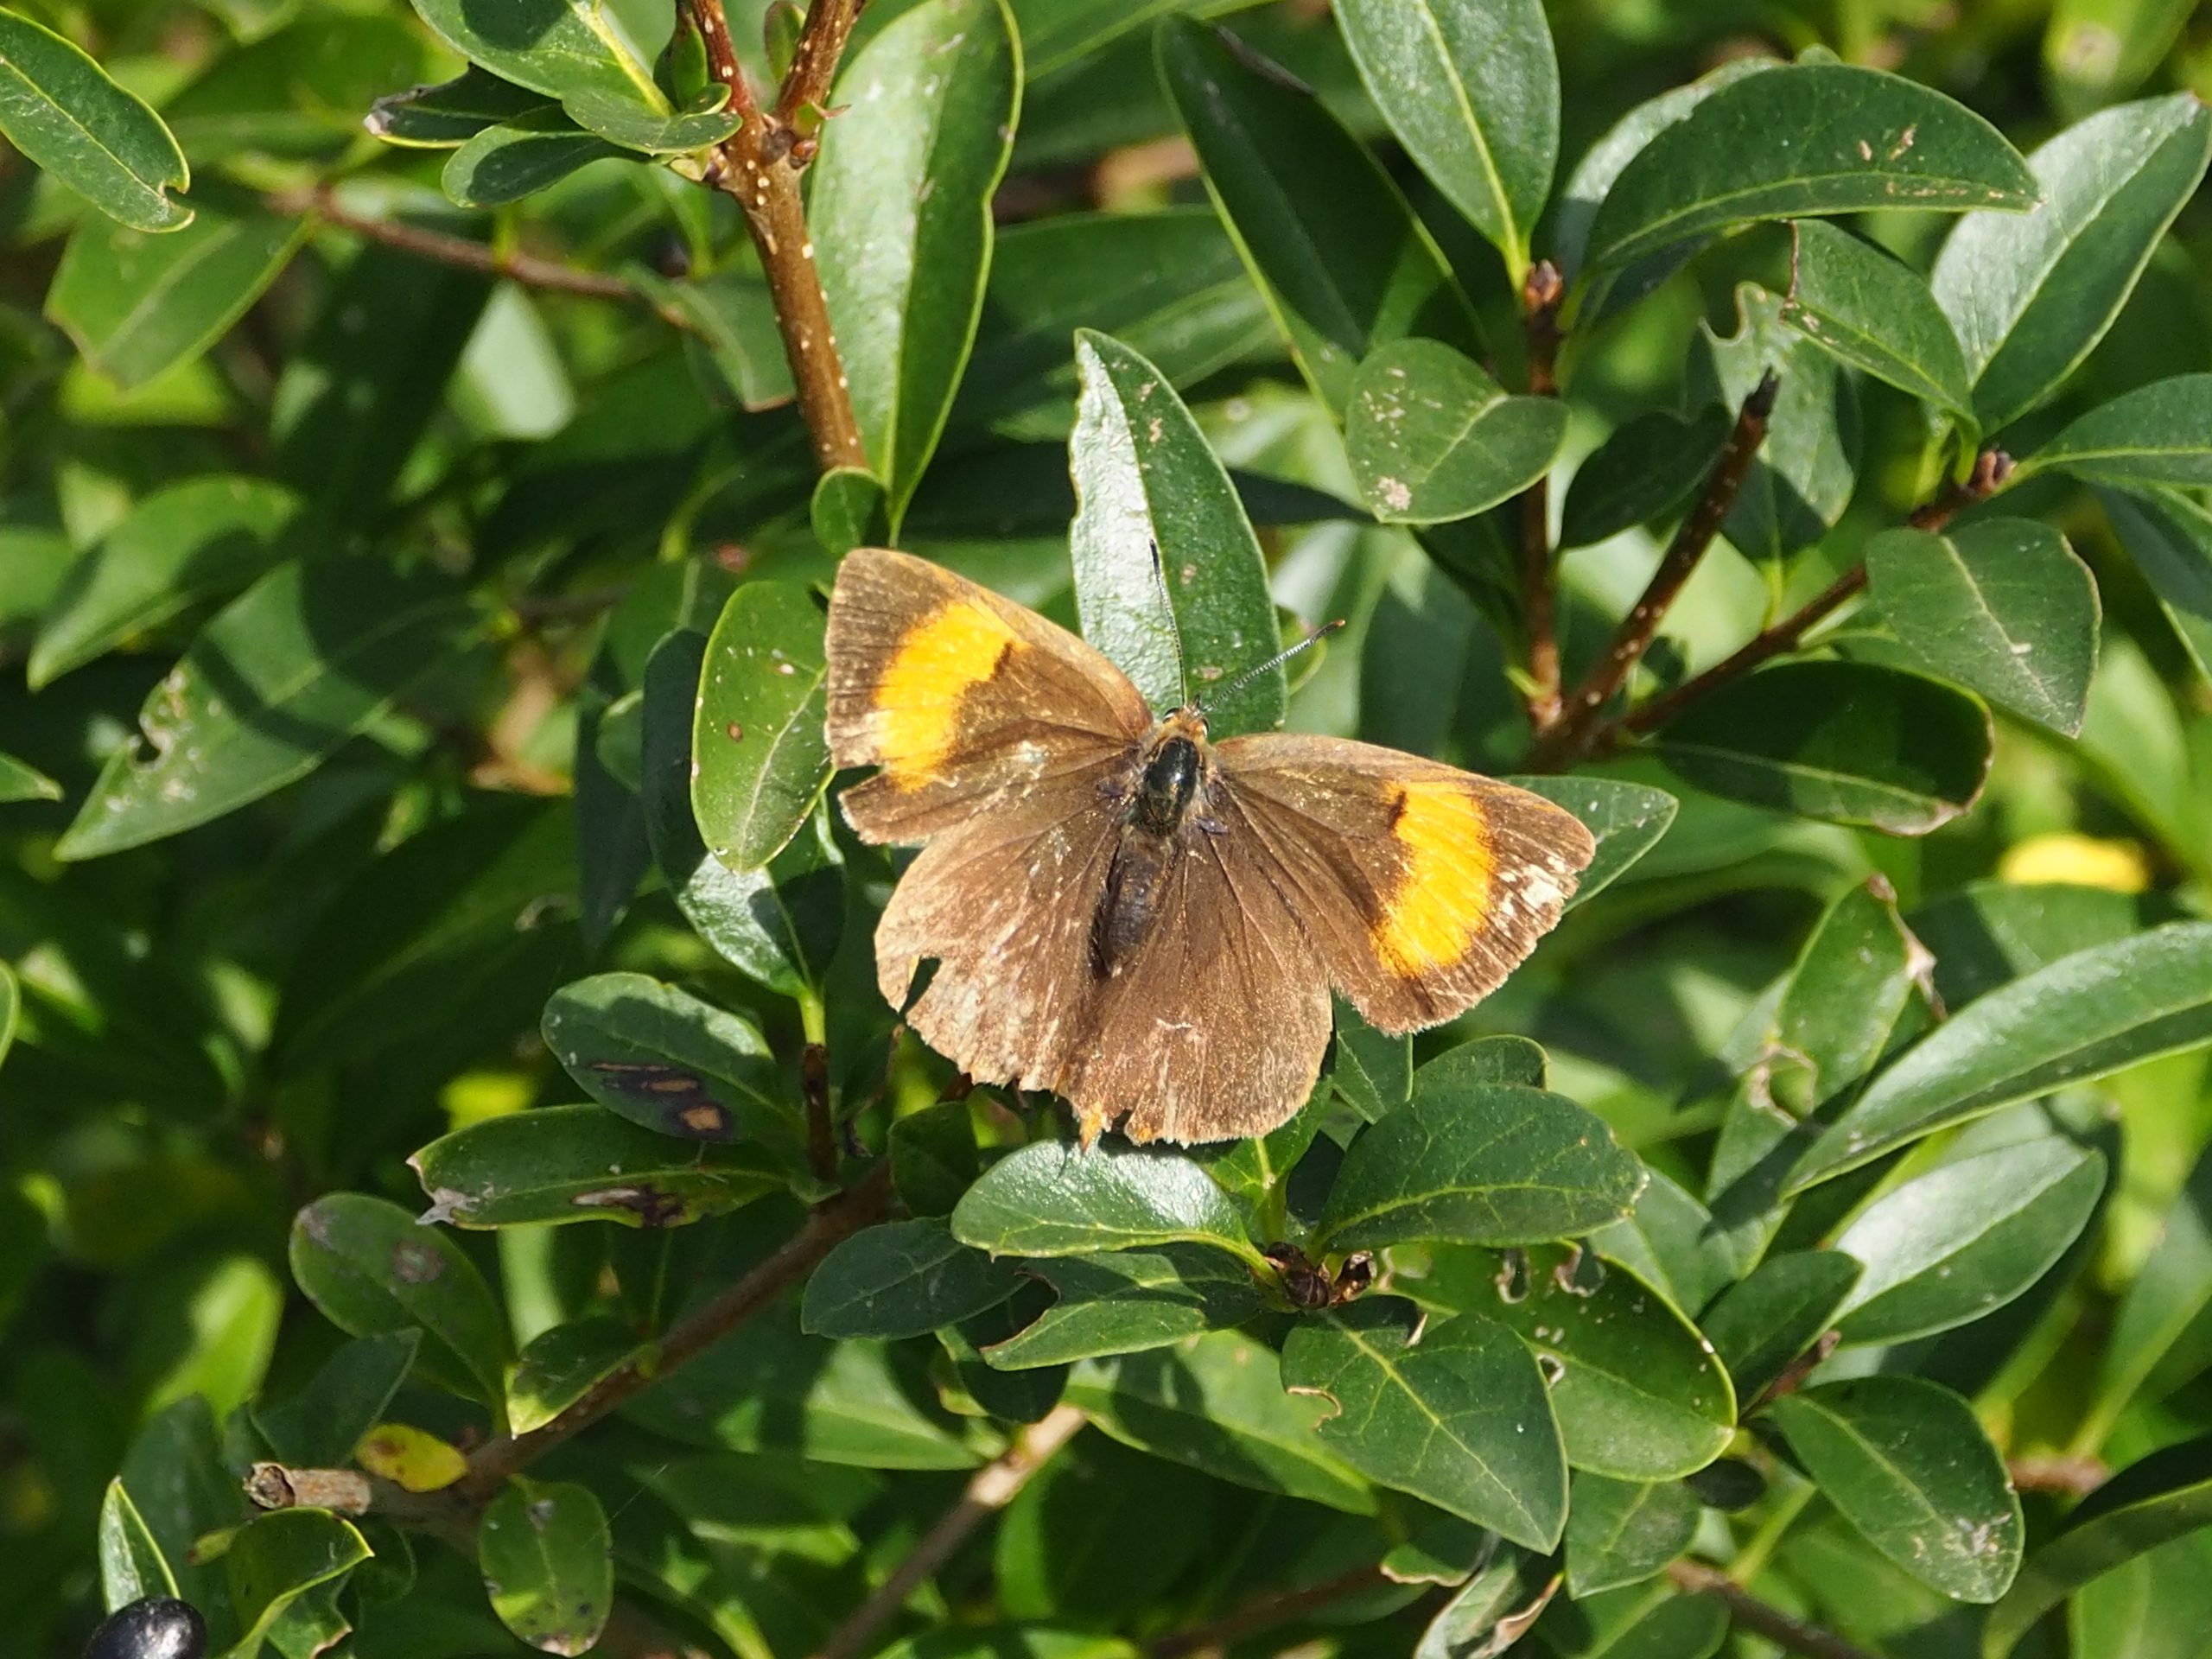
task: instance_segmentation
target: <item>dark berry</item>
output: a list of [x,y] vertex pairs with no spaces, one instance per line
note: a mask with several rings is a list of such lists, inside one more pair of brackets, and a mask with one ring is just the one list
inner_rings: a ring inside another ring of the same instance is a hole
[[156,1595],[131,1603],[113,1612],[96,1628],[85,1649],[83,1659],[203,1659],[207,1644],[207,1630],[200,1613],[188,1602]]

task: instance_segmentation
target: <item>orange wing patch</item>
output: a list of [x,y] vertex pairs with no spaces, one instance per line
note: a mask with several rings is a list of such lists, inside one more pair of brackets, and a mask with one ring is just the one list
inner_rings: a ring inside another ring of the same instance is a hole
[[929,614],[902,639],[887,666],[873,697],[876,740],[886,774],[901,789],[918,789],[937,775],[956,747],[962,700],[971,689],[989,680],[1021,642],[1008,624],[993,612],[972,602],[957,601]]
[[1487,823],[1480,804],[1465,789],[1452,782],[1423,780],[1402,785],[1398,817],[1390,831],[1404,850],[1403,874],[1370,930],[1377,957],[1393,974],[1409,979],[1452,966],[1464,958],[1489,920],[1495,865]]

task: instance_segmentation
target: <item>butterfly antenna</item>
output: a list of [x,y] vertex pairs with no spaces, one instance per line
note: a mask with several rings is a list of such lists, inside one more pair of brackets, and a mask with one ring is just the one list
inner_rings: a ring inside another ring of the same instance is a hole
[[1209,708],[1230,698],[1255,679],[1294,658],[1325,638],[1346,626],[1346,620],[1339,618],[1313,628],[1301,639],[1281,651],[1273,657],[1238,675],[1224,686],[1217,689],[1196,704],[1201,714],[1207,712]]
[[1179,626],[1165,572],[1163,556],[1155,537],[1149,542],[1153,572],[1173,648],[1182,701],[1189,703],[1189,682]]

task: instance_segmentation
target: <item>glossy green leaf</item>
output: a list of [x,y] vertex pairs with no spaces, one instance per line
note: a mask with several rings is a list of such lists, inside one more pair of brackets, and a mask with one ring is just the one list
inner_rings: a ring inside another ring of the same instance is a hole
[[[1071,1368],[1061,1364],[1013,1372],[993,1369],[982,1351],[1013,1336],[1047,1296],[1040,1286],[1025,1286],[1014,1298],[959,1325],[932,1333],[950,1363],[954,1379],[982,1413],[1011,1423],[1038,1423],[1061,1404]],[[940,1394],[949,1406],[955,1403],[949,1394]]]
[[1429,1622],[1414,1648],[1414,1659],[1474,1659],[1486,1653],[1501,1652],[1518,1639],[1555,1594],[1560,1580],[1550,1560],[1510,1545],[1501,1545],[1488,1558],[1485,1565],[1460,1586]]
[[639,795],[653,857],[685,918],[715,950],[754,981],[785,995],[798,995],[822,976],[842,934],[845,897],[842,856],[830,836],[824,811],[765,868],[740,875],[708,852],[691,806],[690,778],[696,702],[707,641],[695,632],[674,632],[653,652],[645,676],[644,720]]
[[1286,1393],[1275,1352],[1236,1331],[1217,1331],[1154,1351],[1077,1366],[1065,1394],[1102,1431],[1127,1444],[1244,1487],[1302,1499],[1346,1513],[1372,1515],[1376,1497],[1362,1476],[1322,1442],[1315,1426],[1329,1411],[1325,1403]]
[[2143,489],[2129,492],[2100,489],[2096,493],[2117,537],[2152,588],[2201,677],[2212,682],[2212,512],[2178,490]]
[[743,874],[760,868],[798,833],[828,782],[831,770],[824,728],[824,612],[806,589],[794,583],[757,582],[743,585],[731,596],[709,639],[696,702],[691,780],[692,805],[711,852],[733,870]]
[[910,1212],[923,1217],[948,1217],[981,1171],[981,1158],[967,1103],[947,1100],[897,1119],[889,1128],[888,1148],[894,1186]]
[[108,1612],[149,1596],[176,1597],[179,1586],[163,1554],[119,1478],[109,1481],[100,1508],[97,1543],[104,1605]]
[[1856,1260],[1834,1249],[1787,1252],[1770,1256],[1741,1281],[1726,1290],[1700,1319],[1701,1328],[1729,1371],[1739,1401],[1748,1406],[1776,1382],[1834,1325],[1837,1312],[1859,1280],[1861,1268]]
[[808,219],[857,420],[874,475],[885,481],[890,520],[897,526],[942,434],[976,329],[992,250],[991,197],[1006,168],[1020,100],[1021,62],[1018,35],[1001,0],[925,0],[884,28],[840,73],[836,99],[849,109],[827,136],[813,175]]
[[571,121],[622,149],[654,155],[671,155],[704,149],[728,138],[741,125],[741,113],[726,107],[671,114],[639,101],[634,96],[612,93],[595,88],[571,91],[561,99],[563,111]]
[[1651,1171],[1630,1216],[1590,1234],[1586,1244],[1607,1261],[1624,1264],[1685,1315],[1694,1315],[1734,1276],[1735,1262],[1726,1236],[1703,1204],[1662,1173]]
[[916,1219],[882,1223],[855,1234],[834,1249],[808,1280],[802,1310],[802,1329],[816,1336],[895,1338],[918,1336],[972,1317],[1012,1297],[1020,1282],[1013,1264],[995,1259],[956,1240],[940,1219]]
[[470,622],[462,600],[443,579],[429,574],[401,575],[379,558],[289,562],[272,570],[212,620],[147,701],[140,714],[141,734],[115,750],[57,851],[65,859],[91,858],[155,841],[225,815],[308,773],[352,736],[383,715],[428,670],[436,668],[457,648]]
[[2101,607],[2094,578],[2057,531],[2037,521],[1986,518],[1941,533],[1900,527],[1871,537],[1863,550],[1873,601],[1901,639],[1934,671],[2027,718],[2071,736],[2081,729],[2096,659]]
[[1674,797],[1661,790],[1609,778],[1548,775],[1508,776],[1503,780],[1539,795],[1573,813],[1592,834],[1597,846],[1590,864],[1581,872],[1567,909],[1584,905],[1617,881],[1661,841],[1675,821],[1679,804]]
[[508,1630],[534,1649],[558,1655],[582,1655],[594,1647],[613,1607],[613,1546],[607,1516],[591,1489],[578,1484],[534,1481],[516,1478],[487,1504],[477,1535],[478,1561],[493,1610]]
[[156,627],[206,600],[228,596],[265,572],[282,557],[302,503],[289,488],[244,475],[219,475],[178,482],[144,498],[91,550],[71,565],[46,613],[26,672],[34,690],[104,654],[133,635]]
[[753,1140],[779,1148],[795,1145],[795,1113],[783,1102],[779,1071],[765,1039],[746,1020],[645,975],[613,972],[564,985],[547,1003],[541,1028],[548,1048],[575,1082],[604,1106],[633,1122],[662,1134],[695,1141]]
[[1300,365],[1326,406],[1340,414],[1349,404],[1358,365],[1381,346],[1408,337],[1427,337],[1480,357],[1478,326],[1434,244],[1376,159],[1312,95],[1287,77],[1267,71],[1212,29],[1173,17],[1161,23],[1156,40],[1160,71],[1200,158],[1210,194],[1270,302]]
[[1414,1073],[1411,1038],[1408,1035],[1388,1036],[1370,1027],[1351,1004],[1340,997],[1335,998],[1335,1054],[1329,1078],[1333,1090],[1360,1117],[1372,1123],[1402,1105],[1411,1097]]
[[387,1201],[356,1192],[326,1194],[300,1211],[290,1234],[289,1259],[294,1279],[323,1315],[351,1336],[375,1337],[419,1327],[425,1335],[424,1360],[435,1363],[449,1383],[473,1384],[487,1401],[501,1399],[511,1343],[504,1315],[479,1271],[450,1238]]
[[541,1332],[523,1347],[509,1376],[505,1397],[511,1433],[524,1435],[551,1421],[605,1380],[636,1358],[643,1347],[636,1332],[619,1319],[594,1316],[563,1322]]
[[289,1509],[260,1515],[237,1534],[223,1560],[232,1607],[244,1632],[236,1652],[255,1655],[287,1611],[319,1586],[334,1583],[370,1557],[372,1551],[353,1523],[324,1510]]
[[1020,1148],[992,1165],[963,1197],[951,1216],[951,1233],[963,1243],[997,1254],[1055,1256],[1189,1242],[1229,1251],[1267,1271],[1225,1194],[1196,1161],[1178,1153],[1158,1149],[1039,1142]]
[[1014,1370],[1163,1347],[1205,1332],[1238,1325],[1261,1310],[1262,1295],[1249,1268],[1212,1251],[1185,1244],[1065,1258],[1038,1262],[1024,1270],[1052,1288],[1058,1300],[1019,1332],[983,1350],[983,1357],[993,1368]]
[[1914,1577],[1958,1600],[1989,1604],[2002,1596],[2019,1567],[2024,1531],[2018,1503],[2000,1459],[1967,1404],[1955,1393],[1915,1377],[1883,1376],[1824,1385],[1784,1396],[1770,1407],[1771,1416],[1824,1496],[1885,1556]]
[[518,86],[473,65],[455,79],[388,94],[376,99],[361,124],[370,132],[389,143],[406,148],[455,148],[486,129],[548,107],[553,100],[541,92]]
[[1376,105],[1412,158],[1450,202],[1499,248],[1515,280],[1527,264],[1529,232],[1543,207],[1558,155],[1560,79],[1548,24],[1539,0],[1346,0],[1336,9],[1340,29]]
[[2022,462],[2014,475],[2017,480],[2054,467],[2093,483],[2131,488],[2212,485],[2212,373],[2187,373],[2154,381],[2110,400],[2081,416]]
[[448,198],[463,207],[493,207],[514,202],[549,187],[589,163],[627,152],[576,124],[559,110],[549,108],[526,112],[482,130],[455,149],[442,170],[440,182]]
[[1687,1550],[1696,1529],[1700,1506],[1696,1497],[1679,1482],[1640,1483],[1578,1471],[1570,1482],[1570,1510],[1565,1540],[1567,1578],[1571,1592],[1579,1599],[1607,1589],[1648,1580]]
[[1495,1319],[1514,1330],[1541,1359],[1568,1462],[1574,1468],[1632,1480],[1666,1480],[1694,1472],[1720,1455],[1735,1430],[1736,1403],[1729,1378],[1710,1344],[1667,1300],[1619,1265],[1610,1266],[1586,1249],[1541,1247],[1500,1262],[1486,1253],[1441,1253],[1424,1292],[1467,1313]]
[[2030,1554],[2012,1589],[1991,1612],[1983,1627],[1981,1659],[2005,1659],[2037,1620],[2068,1595],[2125,1564],[2174,1540],[2212,1526],[2212,1442],[2200,1438],[2157,1452],[2115,1476],[2069,1515],[2061,1530]]
[[62,793],[60,785],[35,768],[12,756],[0,753],[0,804],[34,800],[59,800]]
[[1557,397],[1510,397],[1489,374],[1461,353],[1433,340],[1407,340],[1386,345],[1358,365],[1344,412],[1346,451],[1363,500],[1382,523],[1432,524],[1471,517],[1516,494],[1548,473],[1566,433],[1566,409]]
[[2084,360],[2119,315],[2168,227],[2194,193],[2212,158],[2212,113],[2190,92],[2179,92],[2101,111],[2058,134],[2027,158],[2044,199],[2031,213],[1973,213],[1960,221],[1945,245],[1932,275],[1934,295],[1957,329],[1974,385],[1974,406],[1984,429],[1996,431],[2048,399]]
[[342,1466],[351,1459],[362,1438],[385,1419],[387,1409],[414,1363],[423,1341],[422,1332],[412,1327],[359,1338],[340,1345],[299,1392],[279,1403],[256,1407],[253,1419],[274,1456],[298,1467]]
[[189,187],[189,171],[182,151],[170,130],[143,99],[120,86],[75,44],[23,16],[0,11],[0,131],[20,153],[118,221],[141,232],[170,232],[190,223],[194,213],[168,194]]
[[1865,664],[1811,661],[1773,665],[1712,694],[1662,730],[1654,747],[1685,780],[1726,798],[1831,822],[1869,826],[1893,835],[1924,835],[1961,814],[1978,798],[1991,762],[1993,736],[1988,712],[1974,699],[1929,677]]
[[1567,1472],[1557,1428],[1535,1357],[1506,1328],[1472,1313],[1427,1325],[1414,1305],[1393,1297],[1371,1297],[1299,1322],[1284,1343],[1282,1370],[1286,1389],[1321,1396],[1338,1408],[1319,1427],[1323,1443],[1372,1478],[1540,1551],[1556,1546],[1567,1520]]
[[[1782,308],[1782,318],[1839,359],[1941,409],[1971,417],[1974,412],[1973,380],[1952,323],[1930,291],[1928,281],[1883,251],[1823,220],[1806,219],[1792,225],[1796,241],[1793,284]],[[2048,204],[2028,215],[1992,213],[1983,216],[1990,223],[2026,224],[2049,210]]]
[[627,1122],[595,1104],[542,1107],[483,1120],[433,1141],[409,1159],[433,1205],[429,1218],[469,1229],[491,1229],[523,1224],[609,1220],[642,1229],[678,1226],[743,1205],[786,1185],[778,1163],[756,1146],[689,1143]]
[[2085,1083],[2149,1058],[2212,1042],[2212,924],[2179,923],[2075,953],[1987,994],[1955,1015],[1878,1075],[1863,1096],[1827,1128],[1794,1172],[1794,1187],[1802,1190],[1929,1134],[2069,1084]]
[[1837,63],[1806,63],[1751,75],[1712,92],[1684,118],[1660,131],[1623,171],[1605,195],[1589,232],[1588,257],[1594,264],[1616,266],[1726,226],[1760,219],[1813,217],[1885,208],[1935,211],[2031,207],[2037,199],[2037,184],[2018,154],[1985,119],[1932,89],[1880,71]]
[[1651,411],[1621,424],[1578,466],[1567,489],[1559,539],[1562,549],[1589,545],[1673,514],[1698,491],[1721,452],[1733,424],[1730,412],[1710,404],[1686,419],[1667,411]]
[[46,297],[46,315],[73,340],[87,363],[127,390],[138,387],[205,351],[238,321],[283,270],[308,233],[308,220],[251,211],[233,212],[208,202],[188,225],[156,237],[102,219],[85,223],[71,236]]
[[639,48],[625,34],[614,11],[594,0],[411,0],[416,10],[435,32],[461,56],[501,78],[555,99],[589,91],[659,110],[667,104]]
[[[1179,708],[1274,652],[1279,633],[1261,549],[1237,493],[1182,401],[1158,369],[1122,342],[1084,330],[1076,338],[1081,389],[1070,453],[1079,505],[1069,534],[1078,613],[1086,639],[1116,661],[1157,712]],[[1279,665],[1209,714],[1209,728],[1221,737],[1279,726],[1287,707],[1287,681]]]
[[1628,1214],[1644,1180],[1641,1162],[1618,1146],[1605,1122],[1565,1097],[1531,1088],[1472,1081],[1467,1071],[1482,1064],[1479,1053],[1463,1049],[1446,1052],[1415,1072],[1412,1102],[1368,1128],[1354,1143],[1329,1193],[1318,1237],[1331,1250],[1354,1250],[1415,1240],[1446,1240],[1496,1245],[1526,1243],[1582,1234]]

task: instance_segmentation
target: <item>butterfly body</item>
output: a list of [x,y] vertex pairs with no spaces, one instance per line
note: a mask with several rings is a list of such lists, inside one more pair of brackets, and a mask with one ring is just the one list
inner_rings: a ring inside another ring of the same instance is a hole
[[[1593,846],[1579,820],[1529,792],[1415,757],[1344,740],[1271,733],[1210,741],[1203,712],[1188,707],[1157,717],[1111,661],[1043,617],[923,560],[863,548],[845,558],[832,598],[829,633],[829,733],[836,764],[880,768],[841,798],[847,818],[864,839],[924,849],[899,880],[876,933],[879,988],[918,1034],[978,1080],[1060,1093],[1075,1107],[1087,1139],[1116,1120],[1134,1139],[1198,1141],[1262,1134],[1296,1110],[1313,1089],[1331,1033],[1332,984],[1382,1031],[1405,1032],[1453,1017],[1494,987],[1555,920]],[[912,989],[923,960],[938,967],[918,996]]]

